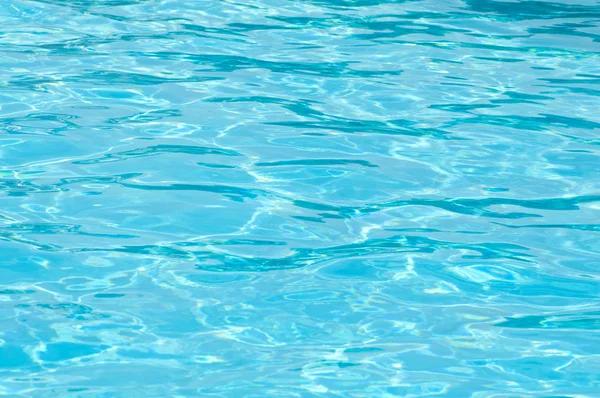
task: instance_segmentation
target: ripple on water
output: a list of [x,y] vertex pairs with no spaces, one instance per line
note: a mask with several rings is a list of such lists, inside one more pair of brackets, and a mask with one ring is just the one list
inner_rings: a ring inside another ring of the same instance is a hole
[[0,303],[0,393],[12,396],[303,396],[594,397],[600,389],[598,377],[600,183],[598,34],[600,7],[591,0],[547,1],[448,0],[444,1],[348,0],[270,1],[20,0],[0,9]]

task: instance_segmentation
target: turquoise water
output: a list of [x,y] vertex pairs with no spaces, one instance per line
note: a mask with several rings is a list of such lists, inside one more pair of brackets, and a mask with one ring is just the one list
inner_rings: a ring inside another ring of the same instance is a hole
[[588,0],[534,1],[456,0],[0,0],[0,395],[12,397],[548,397],[600,397],[600,2]]

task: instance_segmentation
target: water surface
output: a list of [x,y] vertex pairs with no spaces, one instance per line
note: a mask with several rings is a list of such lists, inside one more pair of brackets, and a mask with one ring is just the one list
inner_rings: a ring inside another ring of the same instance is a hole
[[591,0],[537,1],[457,0],[2,0],[0,12],[0,395],[15,397],[475,397],[598,397],[600,382],[600,3]]

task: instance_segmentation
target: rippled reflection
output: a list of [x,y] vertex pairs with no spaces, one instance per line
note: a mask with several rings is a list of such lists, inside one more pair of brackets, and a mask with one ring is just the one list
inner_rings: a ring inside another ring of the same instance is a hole
[[350,396],[373,397],[593,397],[598,395],[600,275],[600,115],[600,7],[595,1],[395,0],[16,0],[0,6],[0,316],[0,396],[142,397]]

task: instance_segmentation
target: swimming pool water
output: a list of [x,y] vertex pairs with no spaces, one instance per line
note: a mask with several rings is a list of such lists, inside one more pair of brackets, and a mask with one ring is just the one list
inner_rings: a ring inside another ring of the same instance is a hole
[[461,0],[0,0],[0,396],[21,397],[600,397],[600,3],[592,0],[534,1]]

